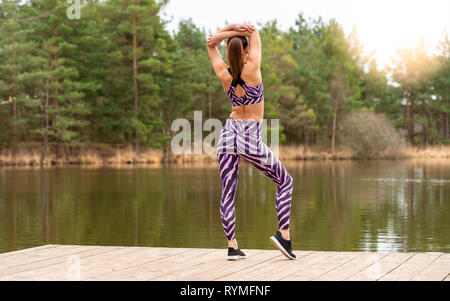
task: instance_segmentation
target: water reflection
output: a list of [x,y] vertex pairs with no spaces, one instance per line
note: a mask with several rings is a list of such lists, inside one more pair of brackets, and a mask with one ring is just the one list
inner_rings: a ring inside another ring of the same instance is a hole
[[[219,217],[220,180],[216,163],[199,166],[170,167],[122,166],[94,168],[76,167],[66,168],[0,168],[0,253],[45,244],[115,245],[225,248],[226,243]],[[336,162],[306,161],[285,163],[295,182],[292,207],[291,228],[295,249],[339,251],[450,252],[450,160],[405,161],[340,161]],[[236,204],[237,223],[236,234],[240,245],[245,248],[272,249],[268,237],[274,233],[277,224],[274,200],[277,186],[244,161],[240,167]]]

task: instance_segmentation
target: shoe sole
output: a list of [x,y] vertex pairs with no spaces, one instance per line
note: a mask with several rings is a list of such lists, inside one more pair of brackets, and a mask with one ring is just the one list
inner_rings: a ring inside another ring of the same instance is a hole
[[234,256],[229,256],[228,255],[227,260],[231,261],[235,261],[239,259],[245,259],[246,257],[247,256],[242,256],[236,255]]
[[274,236],[272,236],[271,235],[270,240],[275,247],[281,251],[283,255],[289,259],[293,260],[297,259],[287,253],[287,252]]

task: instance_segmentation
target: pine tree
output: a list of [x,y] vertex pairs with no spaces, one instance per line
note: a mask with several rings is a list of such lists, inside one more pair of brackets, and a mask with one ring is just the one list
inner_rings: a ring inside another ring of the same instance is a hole
[[28,131],[32,129],[36,120],[36,115],[40,102],[36,92],[40,85],[40,68],[42,65],[42,60],[36,56],[37,43],[29,40],[28,37],[33,33],[32,29],[28,27],[19,1],[2,1],[0,5],[0,62],[0,100],[4,100],[0,106],[0,115],[3,121],[1,124],[0,145],[5,141],[10,141],[10,148],[14,157],[17,151],[17,143],[29,139],[28,135]]
[[444,36],[438,45],[438,54],[434,57],[433,62],[434,75],[432,80],[434,89],[433,94],[434,95],[431,101],[432,105],[433,119],[435,120],[436,136],[436,140],[449,144],[450,142],[450,119],[449,121],[450,110],[450,40],[446,31],[444,31]]
[[61,144],[67,149],[71,146],[80,145],[80,134],[89,124],[85,117],[91,112],[83,101],[84,95],[83,90],[85,85],[80,81],[76,62],[73,58],[77,50],[77,46],[71,41],[76,21],[67,18],[67,6],[56,0],[42,0],[40,1],[32,1],[31,12],[36,17],[32,22],[35,29],[33,40],[40,44],[39,56],[45,60],[44,74],[43,109],[44,123],[40,131],[44,138],[44,145],[41,160],[41,164],[45,158],[48,148],[48,141],[54,141]]
[[[108,42],[108,74],[105,84],[105,90],[106,104],[112,112],[107,118],[105,131],[111,130],[116,125],[120,127],[123,134],[123,141],[132,142],[136,151],[138,144],[151,145],[157,131],[161,124],[159,107],[161,99],[164,99],[166,91],[162,91],[161,84],[171,71],[170,51],[173,46],[170,36],[165,29],[158,14],[162,7],[167,1],[156,2],[152,0],[125,0],[121,1],[106,1],[101,9],[103,18],[102,31]],[[109,118],[116,118],[115,122]]]

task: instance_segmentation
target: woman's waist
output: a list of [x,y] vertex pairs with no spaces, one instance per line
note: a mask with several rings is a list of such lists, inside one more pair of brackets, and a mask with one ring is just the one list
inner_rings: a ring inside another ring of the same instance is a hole
[[241,134],[253,136],[258,137],[260,136],[262,128],[262,119],[256,120],[250,119],[246,120],[242,119],[237,119],[230,117],[226,119],[226,121],[222,131],[224,131],[228,133],[237,134]]
[[254,104],[232,107],[232,113],[230,114],[230,118],[247,121],[253,120],[254,121],[261,122],[263,118],[264,110],[264,106],[263,102],[262,102]]

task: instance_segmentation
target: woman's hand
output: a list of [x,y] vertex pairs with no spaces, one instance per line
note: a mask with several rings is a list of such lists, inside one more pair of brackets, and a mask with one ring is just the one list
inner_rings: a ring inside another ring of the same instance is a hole
[[253,25],[247,24],[236,24],[234,27],[234,31],[245,32],[250,32],[250,33],[254,31],[255,29]]
[[210,35],[207,40],[207,46],[213,48],[217,46],[222,41],[227,38],[229,38],[235,36],[248,36],[255,30],[254,26],[247,24],[237,24],[233,26],[233,30],[231,31],[220,31]]
[[217,46],[222,40],[219,33],[214,33],[216,34],[211,34],[208,38],[207,42],[207,46],[213,48]]

